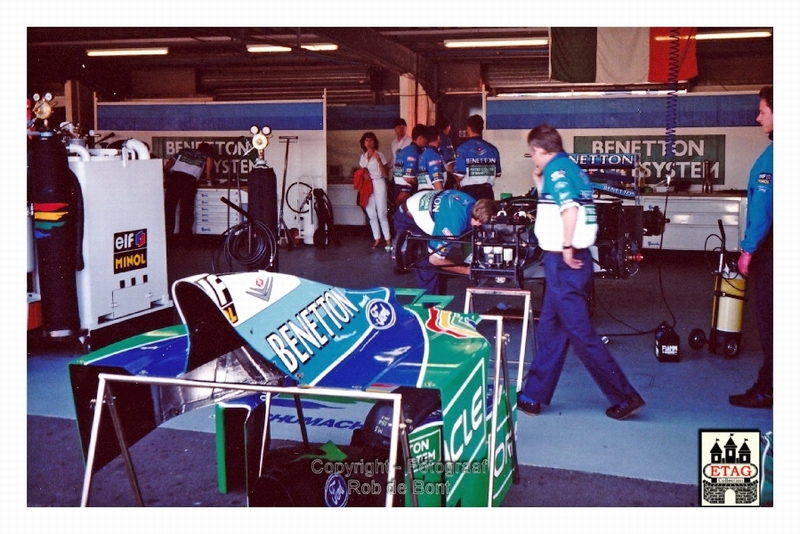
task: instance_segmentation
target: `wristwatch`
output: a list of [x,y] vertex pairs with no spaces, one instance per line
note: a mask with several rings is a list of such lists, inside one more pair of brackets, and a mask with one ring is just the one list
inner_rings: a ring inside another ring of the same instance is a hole
[[572,245],[563,245],[562,248],[562,250],[565,250],[573,248]]

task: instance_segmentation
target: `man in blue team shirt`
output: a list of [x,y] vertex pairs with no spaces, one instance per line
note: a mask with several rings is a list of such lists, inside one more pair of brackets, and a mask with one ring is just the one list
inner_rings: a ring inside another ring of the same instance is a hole
[[452,142],[449,136],[451,129],[451,121],[446,115],[438,115],[435,123],[435,127],[439,134],[439,149],[446,172],[445,179],[445,188],[451,189],[456,187],[455,178],[453,174],[456,155]]
[[[754,385],[744,393],[730,396],[729,401],[732,405],[751,408],[772,408],[773,404],[773,241],[772,234],[773,212],[773,144],[771,142],[757,160],[751,170],[747,190],[747,211],[745,235],[741,245],[742,252],[738,261],[739,272],[749,278],[749,283],[755,291],[755,305],[758,330],[764,357],[764,361]],[[759,113],[756,120],[772,141],[773,135],[773,86],[766,86],[759,93],[760,98]]]
[[[415,234],[425,234],[438,238],[458,237],[470,228],[487,222],[498,212],[498,207],[494,200],[484,199],[477,201],[467,194],[456,190],[429,190],[416,193],[407,199],[395,213],[395,227],[399,236],[408,229]],[[446,278],[441,271],[468,276],[470,267],[463,263],[455,263],[447,257],[452,244],[445,239],[433,239],[428,242],[428,256],[417,262],[416,276],[419,287],[434,295],[446,295]]]
[[445,169],[440,152],[440,133],[433,127],[426,127],[426,133],[427,145],[423,150],[418,160],[417,191],[429,190],[440,190],[444,189],[445,179]]
[[418,124],[413,128],[411,137],[412,141],[408,146],[399,150],[396,156],[393,170],[394,186],[394,202],[397,207],[416,191],[417,186],[418,166],[419,157],[427,143],[427,126],[422,124]]
[[590,374],[612,405],[605,413],[613,419],[625,419],[646,404],[630,383],[592,326],[588,306],[589,291],[593,275],[593,258],[589,247],[594,244],[598,227],[595,207],[592,200],[592,186],[587,174],[564,153],[560,134],[550,125],[544,124],[532,129],[528,136],[530,154],[536,167],[533,177],[539,196],[534,230],[540,246],[544,251],[545,291],[536,337],[537,351],[518,398],[518,409],[531,416],[540,413],[542,404],[549,405],[559,379],[569,347],[573,348]]
[[501,176],[501,168],[499,152],[495,146],[481,138],[484,127],[484,119],[478,115],[471,115],[467,121],[467,133],[469,138],[456,149],[456,158],[454,166],[454,171],[459,189],[466,192],[477,199],[485,198],[494,199],[493,186],[496,178]]

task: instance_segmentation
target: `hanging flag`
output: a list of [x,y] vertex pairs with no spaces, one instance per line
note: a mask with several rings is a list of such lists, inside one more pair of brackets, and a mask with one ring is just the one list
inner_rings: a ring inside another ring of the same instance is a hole
[[665,83],[670,81],[671,61],[678,80],[687,80],[697,75],[696,43],[695,38],[696,28],[668,28],[591,27],[587,28],[550,28],[550,79],[572,83],[599,83],[621,85],[644,83]]
[[650,44],[649,81],[655,83],[663,83],[671,81],[669,76],[670,56],[670,48],[675,46],[678,72],[677,80],[682,81],[688,80],[698,75],[698,68],[696,52],[696,28],[650,28]]

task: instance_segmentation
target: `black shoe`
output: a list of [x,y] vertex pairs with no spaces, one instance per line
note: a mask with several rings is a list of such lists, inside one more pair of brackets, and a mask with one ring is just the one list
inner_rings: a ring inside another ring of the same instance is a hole
[[607,409],[606,415],[614,419],[621,420],[627,418],[635,413],[645,405],[644,401],[637,393],[635,395],[618,404]]
[[517,408],[525,414],[534,416],[540,414],[541,410],[541,404],[537,402],[527,402],[523,400],[518,398],[517,403]]
[[730,395],[729,400],[730,404],[738,407],[755,408],[768,409],[773,407],[773,395],[760,392],[755,385],[747,390],[744,394],[734,395]]

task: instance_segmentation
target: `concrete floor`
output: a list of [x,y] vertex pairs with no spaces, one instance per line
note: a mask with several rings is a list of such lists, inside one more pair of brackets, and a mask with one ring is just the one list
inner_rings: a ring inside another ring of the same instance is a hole
[[[699,478],[698,434],[700,429],[746,429],[773,430],[773,411],[736,408],[729,405],[727,395],[742,392],[753,383],[762,358],[750,302],[745,305],[741,354],[732,360],[702,349],[696,352],[688,347],[688,332],[699,326],[708,333],[716,256],[712,254],[658,251],[647,251],[639,272],[628,280],[596,280],[595,330],[610,338],[609,349],[648,404],[635,416],[622,422],[605,417],[607,402],[577,358],[570,354],[552,403],[538,417],[520,416],[518,423],[518,448],[521,465],[589,474],[610,475],[645,481],[697,486]],[[323,249],[301,244],[295,251],[280,250],[279,271],[342,287],[361,288],[378,286],[413,287],[414,274],[394,274],[387,251],[371,249],[367,228],[349,228],[341,234],[342,246]],[[65,364],[80,352],[73,350],[40,350],[30,346],[27,365],[27,415],[75,419]],[[213,270],[221,243],[217,238],[203,236],[189,245],[171,246],[168,255],[169,280]],[[681,340],[680,363],[661,363],[655,358],[653,329],[663,321],[673,322]],[[179,417],[168,424],[167,428],[212,432],[214,427],[206,412]],[[454,277],[448,287],[454,298],[448,308],[462,311],[468,280]],[[541,283],[530,282],[535,309],[540,305]],[[512,336],[519,335],[518,327],[509,326]]]

